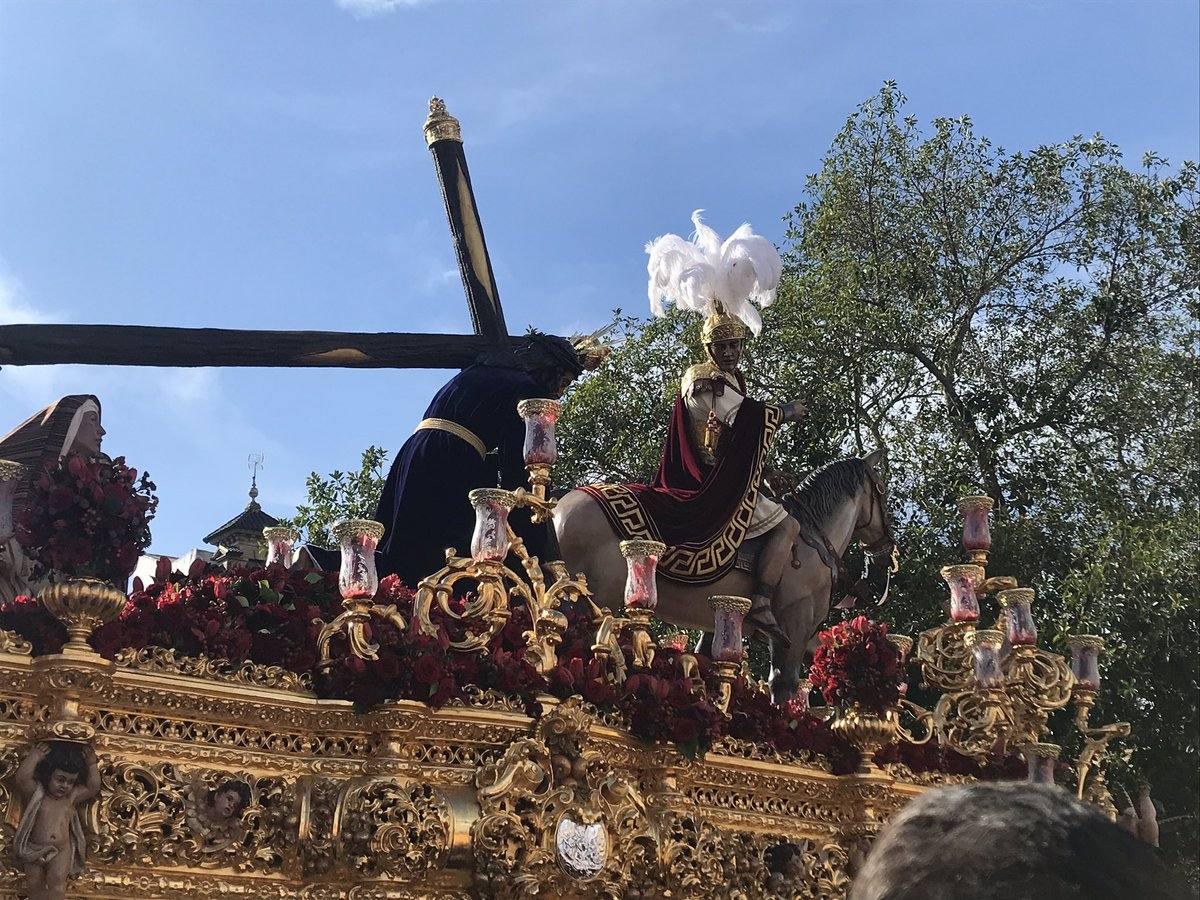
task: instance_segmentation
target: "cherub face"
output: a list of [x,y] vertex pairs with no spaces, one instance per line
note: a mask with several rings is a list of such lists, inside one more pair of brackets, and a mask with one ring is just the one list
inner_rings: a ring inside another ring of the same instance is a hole
[[237,812],[241,802],[241,798],[237,792],[232,790],[221,790],[213,797],[212,804],[213,813],[222,820],[227,820],[233,817]]
[[47,792],[55,799],[62,799],[68,796],[75,787],[78,780],[78,774],[55,769],[48,780]]

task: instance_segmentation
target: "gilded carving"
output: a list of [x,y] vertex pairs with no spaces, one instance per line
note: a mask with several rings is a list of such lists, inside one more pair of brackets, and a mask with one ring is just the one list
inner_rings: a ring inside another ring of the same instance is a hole
[[312,694],[312,682],[309,674],[297,674],[278,666],[265,666],[247,662],[235,667],[226,660],[209,658],[203,655],[192,657],[177,655],[174,649],[155,647],[120,650],[113,661],[117,667],[207,679],[229,683],[274,688],[304,694]]
[[[100,800],[92,807],[91,830],[96,836],[97,858],[104,862],[148,867],[225,868],[238,872],[279,872],[284,864],[283,850],[289,843],[287,821],[295,803],[294,787],[277,778],[235,775],[215,770],[182,770],[172,763],[144,764],[118,760],[102,769]],[[230,794],[237,794],[237,802],[229,802]]]
[[14,632],[6,630],[0,630],[0,653],[9,653],[18,655],[29,656],[32,654],[32,644]]
[[533,736],[513,740],[498,761],[481,767],[475,781],[481,815],[471,830],[477,877],[482,891],[497,897],[551,896],[620,897],[633,882],[633,868],[656,843],[646,816],[646,803],[635,784],[612,768],[601,753],[587,745],[594,717],[574,698],[556,706],[537,723]]
[[[842,897],[852,858],[893,810],[940,776],[915,776],[894,765],[888,770],[906,784],[831,775],[823,759],[775,753],[753,743],[727,739],[701,760],[687,760],[669,748],[645,746],[630,737],[619,713],[601,713],[581,700],[543,701],[541,718],[531,719],[518,699],[477,689],[439,711],[401,700],[364,714],[341,701],[319,701],[297,684],[268,672],[246,673],[212,660],[176,658],[166,650],[124,655],[117,664],[9,656],[0,658],[0,677],[23,691],[0,691],[0,805],[11,809],[12,776],[34,726],[60,722],[65,697],[100,752],[100,791],[84,815],[89,847],[87,869],[71,885],[72,896],[198,898],[215,896],[321,900],[352,898],[558,896],[642,898]],[[17,888],[22,875],[6,861],[0,864],[0,898]],[[0,832],[0,852],[10,853],[15,821]]]
[[341,850],[354,870],[370,878],[385,876],[392,878],[412,877],[441,867],[448,849],[452,825],[450,808],[444,796],[429,783],[403,782],[389,778],[376,778],[366,781],[355,781],[347,784],[339,801],[341,828]]

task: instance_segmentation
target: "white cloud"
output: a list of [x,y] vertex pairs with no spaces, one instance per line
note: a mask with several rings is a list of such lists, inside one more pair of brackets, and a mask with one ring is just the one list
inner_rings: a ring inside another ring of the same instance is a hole
[[371,18],[389,14],[401,9],[418,7],[434,1],[432,0],[337,0],[337,5],[341,8],[360,18]]
[[33,307],[24,299],[22,288],[18,280],[6,273],[0,267],[0,324],[32,324],[50,321],[49,316]]

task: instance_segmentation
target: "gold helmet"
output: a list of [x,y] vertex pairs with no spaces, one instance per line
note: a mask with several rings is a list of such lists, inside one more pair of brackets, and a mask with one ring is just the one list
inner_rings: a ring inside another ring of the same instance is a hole
[[705,318],[701,332],[702,341],[705,345],[716,342],[746,339],[748,330],[744,323],[738,318],[728,315],[720,304],[716,304],[714,310]]

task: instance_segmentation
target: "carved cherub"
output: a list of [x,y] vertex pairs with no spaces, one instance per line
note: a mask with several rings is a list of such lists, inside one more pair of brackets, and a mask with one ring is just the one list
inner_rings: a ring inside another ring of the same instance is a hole
[[91,747],[63,741],[37,743],[18,768],[14,780],[25,806],[13,840],[14,856],[26,875],[26,890],[31,900],[63,900],[69,878],[83,870],[86,858],[86,842],[78,807],[99,794],[100,777],[95,753]]
[[189,828],[195,837],[199,839],[201,851],[207,853],[219,852],[242,838],[244,831],[240,820],[251,799],[251,787],[243,780],[229,779],[222,782],[215,789],[209,789],[200,781],[193,783],[186,799],[186,820]]

